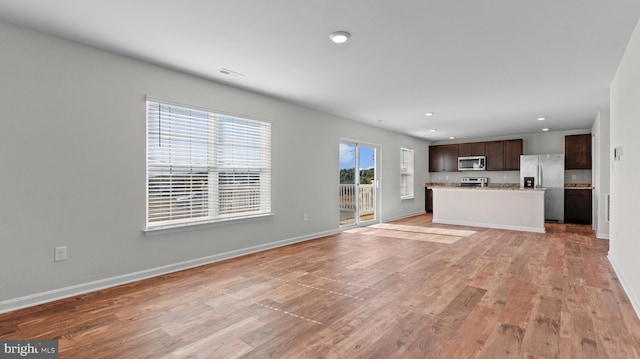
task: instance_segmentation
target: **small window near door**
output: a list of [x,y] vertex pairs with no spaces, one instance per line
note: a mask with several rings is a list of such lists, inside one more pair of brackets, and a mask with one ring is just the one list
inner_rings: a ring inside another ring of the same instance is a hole
[[400,189],[401,199],[410,199],[414,198],[414,150],[406,148],[401,148],[400,175]]

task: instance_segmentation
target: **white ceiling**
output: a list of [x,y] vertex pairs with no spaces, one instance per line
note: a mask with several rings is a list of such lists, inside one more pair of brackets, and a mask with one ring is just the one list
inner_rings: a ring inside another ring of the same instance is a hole
[[[640,0],[630,0],[250,0],[0,0],[0,19],[235,86],[271,95],[323,111],[411,135],[437,141],[454,136],[458,139],[533,133],[546,126],[553,131],[590,128],[597,112],[609,108],[608,89],[631,34],[640,16]],[[329,42],[329,33],[344,29],[353,35],[348,43],[337,45]],[[225,76],[217,72],[222,67],[244,74],[242,78]],[[536,121],[539,116],[549,117],[545,122]],[[433,117],[423,116],[428,111],[436,112]]]

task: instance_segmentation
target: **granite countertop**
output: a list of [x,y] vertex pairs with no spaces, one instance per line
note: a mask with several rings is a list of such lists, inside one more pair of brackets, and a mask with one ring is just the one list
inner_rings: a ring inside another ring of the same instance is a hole
[[566,183],[565,185],[565,189],[578,190],[591,190],[592,188],[591,184],[589,183]]
[[[490,183],[485,187],[461,187],[459,183],[438,183],[426,182],[424,187],[433,188],[441,188],[481,190],[486,190],[490,189],[497,190],[542,190],[539,188],[532,189],[528,188],[521,188],[519,183]],[[577,190],[591,190],[592,188],[591,183],[565,183],[564,189]]]
[[484,191],[507,192],[542,192],[546,190],[546,188],[531,188],[509,187],[490,187],[492,186],[484,187],[477,187],[445,186],[441,187],[439,186],[429,187],[429,188],[435,190],[454,191],[458,190],[467,191]]
[[511,190],[520,189],[519,183],[490,183],[485,187],[461,187],[459,183],[436,183],[426,182],[424,187],[435,188],[441,188],[445,187],[456,188],[479,189],[504,189]]
[[446,190],[459,190],[492,191],[531,191],[533,192],[546,190],[546,188],[522,188],[516,183],[496,183],[490,184],[485,187],[463,187],[458,183],[431,183],[427,182],[424,186],[431,189]]

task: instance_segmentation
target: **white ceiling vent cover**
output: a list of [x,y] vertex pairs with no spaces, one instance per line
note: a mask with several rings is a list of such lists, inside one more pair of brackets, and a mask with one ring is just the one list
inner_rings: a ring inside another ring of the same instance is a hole
[[244,74],[234,71],[224,68],[220,68],[218,71],[219,73],[227,76],[239,78],[243,78],[244,76]]

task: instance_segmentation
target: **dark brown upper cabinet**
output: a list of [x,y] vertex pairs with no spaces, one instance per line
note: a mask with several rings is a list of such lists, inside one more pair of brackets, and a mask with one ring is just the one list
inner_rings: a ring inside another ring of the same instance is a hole
[[457,165],[458,163],[458,144],[453,144],[451,145],[445,145],[429,146],[429,172],[456,172],[458,169]]
[[585,134],[583,135],[575,135],[565,136],[565,169],[592,169],[591,138],[591,134]]
[[486,142],[487,170],[491,171],[512,170],[520,170],[520,157],[523,153],[523,139],[513,139],[515,140],[496,141]]
[[486,142],[486,154],[487,160],[486,170],[491,171],[495,171],[504,170],[505,150],[504,141],[493,141],[489,142]]
[[486,151],[485,142],[477,142],[473,143],[464,143],[458,144],[458,156],[462,157],[467,156],[482,156],[486,155]]
[[446,172],[453,172],[458,171],[458,148],[457,143],[453,145],[444,145],[443,158],[444,156],[444,163],[443,170]]
[[524,152],[523,143],[523,139],[516,139],[514,140],[504,140],[504,146],[505,157],[504,159],[505,163],[504,170],[520,170],[520,157]]
[[511,170],[520,170],[520,157],[523,153],[523,139],[516,139],[512,140],[483,142],[466,143],[429,146],[429,172],[453,172],[458,171],[457,157],[474,156],[486,156],[486,170],[492,171]]
[[429,172],[441,172],[442,170],[441,155],[441,146],[429,146]]

